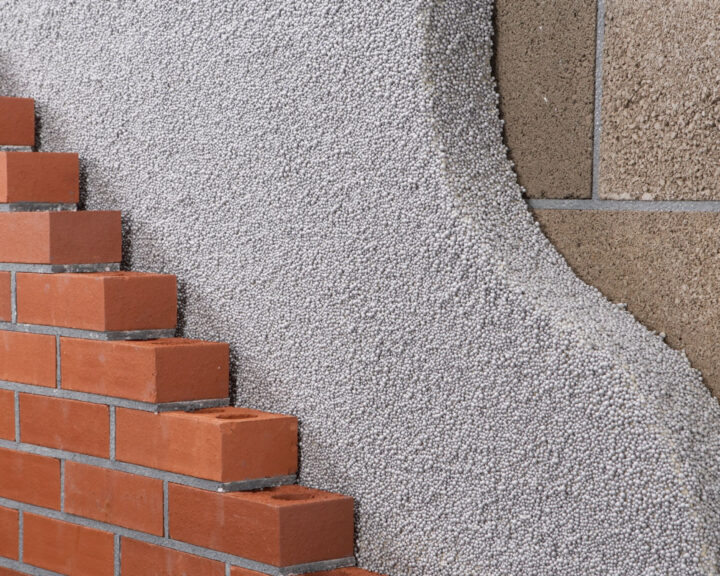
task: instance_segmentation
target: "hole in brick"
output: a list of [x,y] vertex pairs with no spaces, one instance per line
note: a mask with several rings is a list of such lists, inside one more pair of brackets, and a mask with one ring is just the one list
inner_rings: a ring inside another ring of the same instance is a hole
[[309,500],[314,499],[315,496],[311,494],[293,493],[282,493],[278,494],[273,494],[272,499],[283,501],[296,501]]

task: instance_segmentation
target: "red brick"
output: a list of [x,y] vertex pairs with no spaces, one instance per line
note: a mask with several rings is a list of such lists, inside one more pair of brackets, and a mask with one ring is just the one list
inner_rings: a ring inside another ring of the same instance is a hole
[[169,516],[170,536],[174,539],[247,558],[275,566],[285,566],[349,557],[354,553],[354,521],[353,499],[347,497],[298,486],[286,486],[255,492],[218,493],[172,484],[169,488]]
[[75,212],[66,211],[62,212],[14,212],[0,213],[0,262],[43,264],[72,264],[117,262],[121,260],[122,241],[121,220],[120,212]]
[[0,152],[0,202],[7,203],[41,202],[46,203],[77,203],[79,198],[79,160],[77,154],[67,153],[6,152]]
[[219,562],[157,546],[125,538],[123,537],[121,545],[122,557],[121,572],[124,576],[225,576],[224,564]]
[[15,419],[14,400],[14,392],[7,390],[0,390],[0,439],[15,441],[15,427],[14,423]]
[[56,459],[0,448],[0,497],[22,502],[46,508],[60,509],[60,462]]
[[129,399],[152,403],[162,403],[227,397],[229,385],[229,347],[226,343],[205,342],[178,338],[143,341],[98,341],[70,338],[61,338],[61,351],[62,388],[66,389]]
[[55,388],[56,384],[56,340],[54,336],[5,331],[0,331],[0,380]]
[[0,97],[0,145],[9,146],[35,146],[35,127],[34,100],[25,98]]
[[6,568],[0,567],[0,576],[27,576],[26,574],[14,571]]
[[3,557],[17,560],[19,552],[19,514],[17,510],[0,507],[0,556]]
[[18,322],[100,331],[115,331],[161,329],[175,329],[177,316],[176,281],[175,276],[130,272],[102,272],[104,273],[53,274],[17,273],[17,292]]
[[113,534],[61,521],[25,513],[24,518],[24,561],[28,564],[69,576],[112,576],[114,571],[114,543]]
[[68,461],[65,467],[65,511],[71,514],[161,536],[163,532],[163,484],[161,480],[105,469]]
[[100,457],[109,457],[110,432],[109,427],[109,406],[65,399],[20,393],[20,435],[22,442]]
[[4,272],[0,271],[0,321],[10,322],[12,319],[12,307],[11,284],[11,272]]
[[157,414],[118,408],[116,415],[116,456],[117,460],[220,482],[229,482],[294,474],[297,470],[297,421],[295,417],[266,413],[249,409],[228,407],[189,412],[172,412]]

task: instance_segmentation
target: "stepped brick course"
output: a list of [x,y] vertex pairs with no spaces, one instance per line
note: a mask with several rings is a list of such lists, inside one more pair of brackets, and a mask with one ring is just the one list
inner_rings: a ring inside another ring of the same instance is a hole
[[61,338],[61,360],[63,388],[73,390],[154,403],[165,403],[226,397],[228,390],[229,366],[229,347],[226,343],[206,342],[179,338],[144,341],[109,342],[70,338]]
[[[244,557],[271,565],[293,565],[351,556],[353,552],[353,502],[350,498],[298,486],[286,486],[259,492],[245,492],[218,494],[171,483],[169,492],[170,534],[175,539]],[[253,530],[243,529],[253,525]]]
[[13,212],[0,214],[0,262],[13,263],[58,264],[115,263],[121,261],[121,221],[120,212]]
[[165,329],[175,329],[177,315],[176,282],[174,276],[128,272],[105,272],[86,274],[49,274],[17,273],[17,306],[19,323],[55,326],[96,331],[119,331]]
[[[175,330],[177,315],[177,289],[174,275],[111,271],[121,259],[121,220],[119,212],[74,212],[66,209],[78,199],[77,155],[0,151],[0,203],[33,204],[32,211],[0,210],[0,288],[0,470],[0,576],[52,573],[67,576],[248,576],[311,573],[328,576],[373,576],[362,570],[342,568],[354,564],[354,503],[352,498],[293,485],[298,467],[298,421],[290,416],[228,406],[229,345],[162,336]],[[34,103],[30,100],[0,98],[0,145],[30,145],[34,140]]]
[[265,413],[255,410],[236,408],[217,408],[190,413],[179,412],[159,414],[123,409],[117,410],[116,437],[117,460],[223,482],[235,482],[254,478],[292,475],[297,472],[297,420],[293,417]]
[[77,203],[79,199],[79,160],[77,154],[54,153],[0,152],[0,203]]

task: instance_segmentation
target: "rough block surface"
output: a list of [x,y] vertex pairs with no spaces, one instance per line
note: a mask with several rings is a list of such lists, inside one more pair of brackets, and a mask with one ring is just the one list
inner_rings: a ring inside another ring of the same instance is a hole
[[596,0],[563,0],[551,2],[540,0],[497,0],[496,5],[495,30],[495,68],[500,96],[500,111],[504,120],[504,135],[521,184],[530,198],[590,198],[592,186],[593,138],[596,5]]
[[720,81],[720,61],[717,57],[719,44],[717,23],[720,18],[720,4],[714,0],[696,0],[681,2],[606,0],[606,22],[604,43],[601,158],[599,192],[601,197],[614,199],[673,200],[720,200],[720,148],[718,141],[720,102],[717,86]]

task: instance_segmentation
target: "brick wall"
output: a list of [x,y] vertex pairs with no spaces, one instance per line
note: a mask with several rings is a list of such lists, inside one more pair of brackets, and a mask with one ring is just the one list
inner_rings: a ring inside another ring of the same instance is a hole
[[[80,576],[297,574],[315,572],[335,576],[362,576],[370,573],[346,566],[354,564],[354,504],[351,498],[294,484],[298,466],[298,425],[295,417],[228,406],[229,345],[174,337],[177,311],[176,281],[174,276],[121,271],[121,214],[114,212],[75,212],[78,195],[78,157],[70,154],[43,154],[26,149],[0,152],[0,575],[29,574]],[[0,97],[0,146],[27,147],[34,145],[34,117],[32,100]]]

